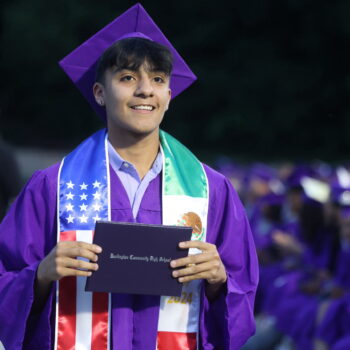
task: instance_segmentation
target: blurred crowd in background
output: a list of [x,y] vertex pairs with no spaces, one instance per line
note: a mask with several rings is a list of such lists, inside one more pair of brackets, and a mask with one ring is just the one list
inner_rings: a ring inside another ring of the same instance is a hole
[[217,162],[217,169],[231,179],[232,183],[239,193],[247,211],[256,245],[260,266],[260,280],[256,302],[257,333],[243,349],[248,350],[297,349],[304,350],[341,350],[350,349],[350,210],[350,164],[334,166],[321,162],[305,164],[296,164],[286,163],[273,166],[260,163],[241,166],[226,159]]

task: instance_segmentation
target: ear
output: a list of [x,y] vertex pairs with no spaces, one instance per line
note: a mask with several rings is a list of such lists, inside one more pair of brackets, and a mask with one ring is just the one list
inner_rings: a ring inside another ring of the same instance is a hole
[[96,103],[101,106],[103,106],[105,105],[104,94],[104,88],[102,84],[98,82],[95,82],[93,86],[93,92],[95,99]]
[[168,97],[168,101],[166,105],[165,111],[167,111],[168,110],[171,99],[172,93],[171,89],[169,87],[168,92],[169,96]]

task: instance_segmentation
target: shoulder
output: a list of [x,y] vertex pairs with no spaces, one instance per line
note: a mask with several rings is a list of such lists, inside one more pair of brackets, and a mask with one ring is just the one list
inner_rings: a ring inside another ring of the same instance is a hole
[[[56,224],[55,217],[56,213],[57,177],[60,164],[56,164],[46,169],[36,171],[28,181],[16,199],[12,204],[7,214],[1,223],[0,228],[0,233],[7,232],[6,239],[10,240],[9,235],[14,245],[19,240],[31,240],[34,236],[37,240],[45,236],[54,242],[55,235],[51,234],[56,231]],[[40,233],[43,233],[42,237]]]
[[34,191],[39,187],[45,188],[51,192],[55,192],[57,188],[57,180],[60,163],[57,163],[45,169],[35,171],[23,189],[28,191],[34,190]]
[[209,182],[213,184],[216,184],[220,186],[224,185],[225,181],[227,180],[226,177],[206,164],[204,163],[202,163],[203,167],[205,171]]
[[232,185],[230,180],[220,173],[203,163],[203,166],[207,176],[209,185],[209,210],[210,216],[214,215],[222,217],[229,213],[231,218],[233,217],[237,220],[245,220],[246,214],[245,210],[239,197],[237,192]]
[[203,163],[202,164],[203,166],[208,179],[209,186],[211,195],[213,196],[220,195],[221,199],[223,195],[232,195],[236,198],[238,199],[238,195],[236,191],[231,183],[229,179],[228,179],[223,175],[209,166]]

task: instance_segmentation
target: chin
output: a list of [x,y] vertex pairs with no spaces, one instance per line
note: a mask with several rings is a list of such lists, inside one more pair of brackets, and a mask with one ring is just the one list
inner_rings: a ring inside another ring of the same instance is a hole
[[158,134],[159,132],[159,126],[151,126],[151,128],[148,124],[148,126],[128,126],[124,128],[121,130],[119,131],[125,134],[129,134],[133,136],[134,137],[145,137],[154,134]]
[[143,135],[151,135],[149,134],[155,133],[159,131],[160,122],[154,122],[147,121],[149,122],[145,122],[133,123],[128,125],[127,124],[125,129],[128,129],[128,131],[136,134]]
[[159,127],[161,120],[142,120],[144,121],[138,120],[139,121],[132,120],[120,121],[122,120],[116,121],[112,119],[109,119],[107,123],[108,127],[109,133],[115,135],[115,137],[127,137],[128,134],[133,138],[143,138],[153,134],[159,134]]

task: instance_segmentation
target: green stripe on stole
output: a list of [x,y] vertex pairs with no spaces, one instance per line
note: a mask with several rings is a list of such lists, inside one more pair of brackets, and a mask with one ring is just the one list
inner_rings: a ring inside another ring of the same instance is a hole
[[160,138],[164,159],[163,176],[164,184],[163,195],[183,195],[193,197],[208,198],[208,187],[206,175],[202,165],[196,157],[184,146],[178,141],[167,133],[161,130],[160,133]]
[[[161,148],[163,155],[163,190],[162,202],[163,225],[184,225],[193,227],[192,240],[200,240],[205,241],[206,237],[209,192],[208,181],[203,166],[195,156],[184,146],[174,138],[165,132],[160,130],[160,136]],[[184,284],[181,297],[177,298],[166,296],[161,297],[160,310],[158,325],[159,338],[163,332],[186,333],[198,333],[201,281],[192,281],[192,282]],[[190,249],[189,254],[195,254],[201,252],[196,249]]]

